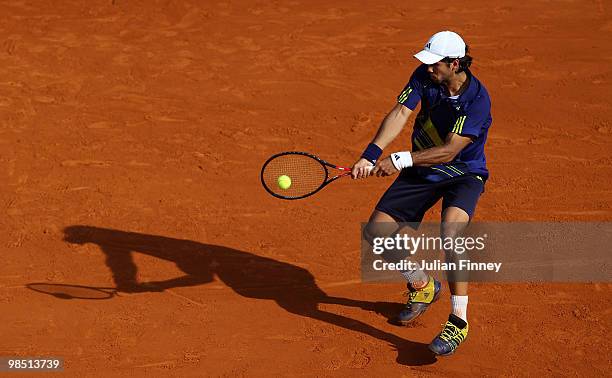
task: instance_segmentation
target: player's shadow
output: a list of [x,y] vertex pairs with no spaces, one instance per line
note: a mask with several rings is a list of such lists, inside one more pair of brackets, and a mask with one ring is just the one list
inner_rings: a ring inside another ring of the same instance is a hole
[[[118,292],[152,292],[179,287],[195,286],[213,282],[216,277],[240,295],[249,298],[274,300],[278,305],[290,313],[319,320],[337,326],[365,334],[387,342],[398,350],[397,362],[406,365],[425,365],[434,363],[436,359],[424,344],[410,341],[378,329],[360,321],[319,309],[319,304],[334,304],[360,308],[381,313],[386,316],[390,316],[389,312],[397,310],[397,304],[376,302],[370,302],[330,296],[317,286],[313,276],[308,270],[294,265],[230,248],[187,240],[79,225],[65,228],[64,240],[71,243],[80,244],[92,243],[98,245],[106,256],[106,263],[112,273]],[[174,262],[185,275],[172,279],[159,281],[137,282],[137,268],[132,257],[132,251]]]

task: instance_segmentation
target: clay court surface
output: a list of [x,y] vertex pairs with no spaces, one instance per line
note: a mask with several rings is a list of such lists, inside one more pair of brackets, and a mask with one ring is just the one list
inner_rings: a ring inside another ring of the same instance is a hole
[[[612,133],[612,26],[610,4],[604,1],[473,1],[462,3],[375,1],[106,1],[1,1],[0,6],[0,206],[0,250],[4,258],[0,268],[0,356],[58,356],[66,359],[65,373],[74,376],[240,376],[279,375],[308,376],[553,375],[604,375],[609,370],[612,286],[608,283],[473,284],[469,302],[470,337],[454,356],[435,359],[425,348],[449,316],[449,291],[410,329],[386,323],[404,300],[402,284],[362,284],[359,279],[359,228],[392,178],[337,182],[306,201],[280,201],[265,193],[259,181],[260,165],[273,153],[288,150],[310,151],[341,165],[355,162],[418,63],[411,57],[435,31],[451,29],[463,34],[474,56],[473,72],[486,84],[493,100],[493,122],[487,151],[491,175],[474,221],[611,221]],[[406,131],[387,151],[406,149],[410,135]],[[439,205],[426,215],[429,220],[439,219]]]

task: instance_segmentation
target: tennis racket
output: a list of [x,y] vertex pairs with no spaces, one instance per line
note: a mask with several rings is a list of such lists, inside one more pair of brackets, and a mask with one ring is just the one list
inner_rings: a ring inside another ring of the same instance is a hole
[[[303,152],[284,152],[271,156],[264,164],[261,171],[261,182],[266,191],[275,197],[287,200],[294,200],[304,198],[313,195],[321,190],[332,182],[342,177],[350,176],[351,172],[351,168],[338,166],[327,162],[311,154]],[[331,174],[337,173],[334,177],[330,177],[330,169],[332,169]]]

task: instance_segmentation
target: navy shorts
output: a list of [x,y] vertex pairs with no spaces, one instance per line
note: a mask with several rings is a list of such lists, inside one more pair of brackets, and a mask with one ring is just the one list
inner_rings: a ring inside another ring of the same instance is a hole
[[387,190],[377,204],[376,209],[389,215],[399,222],[411,222],[420,223],[425,213],[429,209],[442,198],[442,208],[457,207],[463,209],[469,216],[471,221],[474,214],[477,202],[484,189],[484,182],[476,175],[465,175],[438,182],[427,181],[420,176],[407,170],[403,170],[395,181]]

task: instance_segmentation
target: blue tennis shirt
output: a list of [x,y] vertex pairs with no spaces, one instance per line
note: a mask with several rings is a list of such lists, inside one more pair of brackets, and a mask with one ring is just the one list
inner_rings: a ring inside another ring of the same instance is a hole
[[487,169],[484,148],[487,137],[488,130],[492,122],[491,111],[491,100],[485,87],[469,70],[465,71],[469,79],[468,87],[458,98],[453,99],[446,95],[444,88],[430,80],[426,65],[422,64],[412,74],[409,82],[398,97],[398,102],[412,110],[421,102],[421,108],[416,118],[412,135],[412,152],[442,145],[450,132],[463,136],[471,136],[472,142],[461,151],[451,162],[428,167],[412,167],[414,171],[430,181],[438,181],[467,174],[474,174],[484,181],[488,178],[489,174]]

